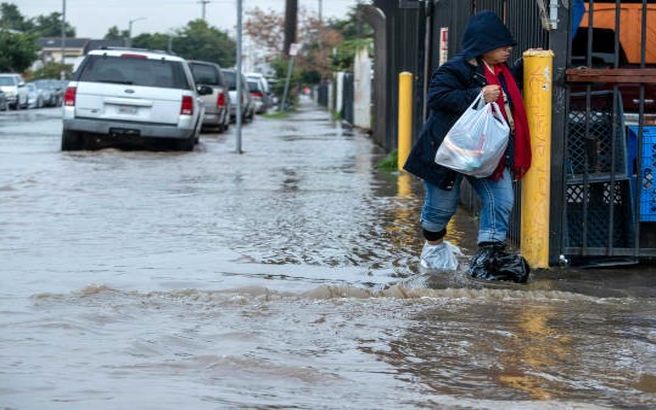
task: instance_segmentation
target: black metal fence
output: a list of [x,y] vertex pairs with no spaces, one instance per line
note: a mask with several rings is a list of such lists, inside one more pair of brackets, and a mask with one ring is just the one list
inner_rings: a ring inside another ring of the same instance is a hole
[[329,101],[329,90],[330,84],[329,82],[327,83],[323,83],[318,86],[316,90],[317,94],[317,102],[320,106],[324,107],[328,107]]

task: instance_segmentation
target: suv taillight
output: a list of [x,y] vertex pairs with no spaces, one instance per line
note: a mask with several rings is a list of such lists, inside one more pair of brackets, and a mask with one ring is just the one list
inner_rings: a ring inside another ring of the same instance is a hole
[[181,106],[180,114],[183,115],[193,115],[193,100],[191,96],[183,96]]
[[225,105],[225,94],[226,93],[222,92],[218,94],[217,101],[217,106],[220,107],[224,107]]
[[263,97],[263,93],[259,91],[255,91],[251,92],[251,94],[254,98],[255,97],[262,98]]
[[64,105],[67,106],[75,106],[76,100],[76,87],[67,87],[67,88],[64,95]]

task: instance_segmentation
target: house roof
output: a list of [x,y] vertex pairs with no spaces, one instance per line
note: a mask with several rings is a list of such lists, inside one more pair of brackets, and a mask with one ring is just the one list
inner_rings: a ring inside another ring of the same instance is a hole
[[100,49],[103,47],[125,47],[127,42],[123,39],[113,40],[102,40],[89,40],[85,45],[83,53],[88,55],[88,52],[93,50]]
[[[45,37],[37,40],[37,44],[41,49],[46,48],[56,48],[61,47],[61,37]],[[65,48],[84,48],[91,39],[87,38],[65,38]]]

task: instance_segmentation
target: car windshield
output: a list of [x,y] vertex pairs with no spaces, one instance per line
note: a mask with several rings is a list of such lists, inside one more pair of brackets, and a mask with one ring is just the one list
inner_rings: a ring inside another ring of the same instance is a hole
[[89,57],[77,81],[125,84],[151,87],[181,89],[190,89],[181,62],[162,60],[154,60],[142,58],[129,58],[94,55]]
[[219,74],[215,68],[211,66],[204,64],[191,64],[191,67],[195,82],[198,84],[214,86],[218,86],[222,85],[221,83]]
[[0,86],[4,86],[15,85],[15,84],[12,78],[8,77],[0,77]]

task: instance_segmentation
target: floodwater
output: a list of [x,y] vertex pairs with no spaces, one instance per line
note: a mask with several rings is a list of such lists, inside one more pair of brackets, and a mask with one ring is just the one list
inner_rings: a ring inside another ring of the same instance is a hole
[[[375,163],[384,156],[368,137],[330,122],[329,115],[306,104],[288,120],[258,119],[243,130],[244,155],[236,155],[233,130],[223,135],[204,135],[194,153],[105,150],[69,153],[59,152],[60,118],[56,109],[0,113],[0,409],[92,409],[355,408],[529,408],[533,409],[650,408],[656,407],[656,276],[652,268],[640,267],[621,271],[560,269],[534,273],[529,285],[487,284],[470,280],[463,273],[433,274],[417,269],[421,245],[416,224],[422,195],[420,185],[408,177],[376,170]],[[460,212],[450,228],[450,239],[472,255],[476,220]]]

